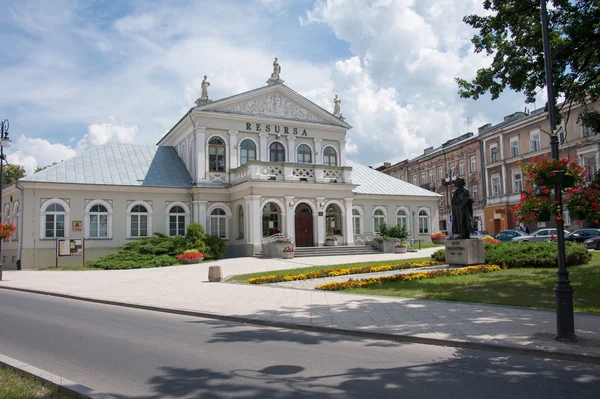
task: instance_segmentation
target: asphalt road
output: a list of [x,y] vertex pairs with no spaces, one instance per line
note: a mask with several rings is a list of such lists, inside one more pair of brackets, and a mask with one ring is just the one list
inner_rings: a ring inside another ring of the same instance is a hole
[[0,290],[0,353],[107,393],[124,398],[425,398],[597,398],[600,391],[600,366],[469,350],[361,339],[352,337],[287,330],[94,304],[39,295]]

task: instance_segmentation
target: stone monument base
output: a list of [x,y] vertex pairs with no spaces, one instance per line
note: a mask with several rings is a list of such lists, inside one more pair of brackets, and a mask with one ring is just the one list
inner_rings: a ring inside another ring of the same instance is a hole
[[284,83],[284,80],[283,80],[279,78],[273,78],[271,77],[265,82],[269,85],[280,83]]
[[484,244],[483,240],[477,239],[457,239],[453,240],[446,240],[445,251],[445,261],[451,266],[465,266],[482,264],[485,262],[484,253]]

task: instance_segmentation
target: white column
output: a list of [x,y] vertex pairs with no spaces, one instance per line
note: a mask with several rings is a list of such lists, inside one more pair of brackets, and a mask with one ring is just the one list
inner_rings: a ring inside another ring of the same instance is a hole
[[229,170],[234,169],[239,166],[238,159],[238,139],[237,141],[238,131],[236,130],[229,130]]
[[259,151],[260,157],[259,155],[259,160],[263,162],[269,162],[268,153],[267,141],[268,133],[264,132],[260,132],[262,133],[259,133]]
[[353,198],[345,198],[345,217],[346,225],[345,229],[346,241],[347,245],[354,245],[354,241],[353,237],[354,233],[354,228],[352,216],[352,208]]
[[320,205],[325,203],[325,197],[316,197],[317,215],[321,215],[317,217],[317,240],[318,246],[323,246],[325,241],[325,207]]
[[490,192],[489,187],[491,183],[489,179],[489,176],[487,167],[484,164],[483,166],[484,170],[485,186],[485,194],[486,198],[484,199],[488,200],[490,196]]
[[503,164],[501,168],[502,178],[502,191],[503,195],[507,195],[507,187],[506,170],[506,166]]
[[315,137],[314,140],[314,147],[315,153],[314,160],[313,164],[322,164],[322,139],[319,137]]
[[198,223],[200,222],[199,209],[199,201],[195,200],[192,203],[192,218],[193,222]]
[[295,151],[295,143],[296,137],[294,136],[289,136],[287,137],[288,141],[288,154],[286,159],[287,161],[292,163],[296,162]]
[[198,201],[197,200],[198,206],[198,223],[200,223],[207,232],[207,205],[208,201],[202,200]]
[[[295,240],[295,214],[293,211],[293,205],[295,197],[293,196],[285,196],[285,203],[284,205],[287,210],[286,215],[286,229],[288,230],[284,230]],[[290,207],[290,203],[292,203],[292,207]]]
[[346,154],[345,145],[346,141],[345,140],[341,140],[339,141],[340,149],[340,166],[346,166]]
[[194,132],[195,136],[195,142],[196,150],[195,148],[196,160],[196,172],[195,181],[200,181],[206,179],[206,146],[205,139],[206,127],[196,127]]
[[260,246],[262,243],[262,218],[260,204],[261,195],[250,195],[245,197],[250,202],[250,206],[248,207],[251,211],[251,230],[252,244]]

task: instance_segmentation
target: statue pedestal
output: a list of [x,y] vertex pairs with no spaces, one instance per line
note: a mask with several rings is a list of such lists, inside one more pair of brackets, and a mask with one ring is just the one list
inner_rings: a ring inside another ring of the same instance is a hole
[[484,253],[484,244],[483,240],[477,239],[459,239],[455,240],[446,240],[445,251],[445,261],[451,266],[465,266],[482,264],[485,262]]
[[270,78],[265,82],[269,85],[280,83],[284,83],[284,80],[283,80],[279,78]]

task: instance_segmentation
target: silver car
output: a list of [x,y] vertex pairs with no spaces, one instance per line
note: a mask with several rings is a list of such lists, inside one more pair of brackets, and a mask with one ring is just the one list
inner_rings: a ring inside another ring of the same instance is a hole
[[[546,228],[544,229],[540,229],[529,235],[514,237],[511,241],[528,241],[533,242],[550,241],[557,236],[557,229],[553,228]],[[565,230],[564,230],[565,237],[570,232]]]

